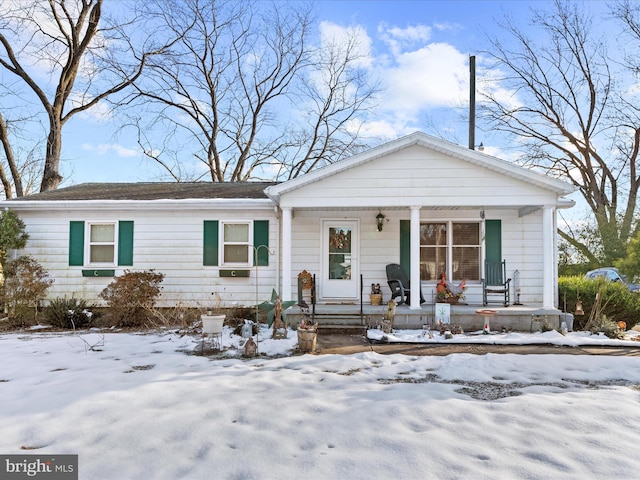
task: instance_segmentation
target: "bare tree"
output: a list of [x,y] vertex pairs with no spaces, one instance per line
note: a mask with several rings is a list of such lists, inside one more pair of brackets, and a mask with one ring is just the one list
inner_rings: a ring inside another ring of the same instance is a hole
[[496,61],[495,68],[502,73],[501,86],[514,92],[516,100],[506,101],[490,91],[484,91],[485,104],[482,113],[490,128],[517,136],[526,150],[521,160],[545,171],[550,175],[564,179],[577,186],[593,215],[602,249],[600,256],[577,236],[563,230],[559,234],[591,262],[610,264],[625,255],[626,246],[639,227],[635,217],[640,179],[637,168],[640,143],[640,123],[634,113],[620,108],[623,90],[614,80],[613,68],[617,66],[610,58],[606,44],[596,36],[589,16],[581,4],[557,0],[553,12],[534,11],[532,21],[542,39],[539,43],[527,36],[521,27],[508,20],[502,26],[509,38],[503,42],[497,38],[491,39],[493,50],[485,53]]
[[23,196],[22,180],[18,170],[18,163],[14,154],[10,139],[9,130],[7,122],[0,111],[0,140],[6,161],[7,164],[10,170],[10,175],[7,173],[5,168],[0,163],[0,180],[7,199],[13,198],[13,186],[12,179],[15,183],[16,187],[16,196]]
[[[146,154],[164,168],[176,180],[191,180],[205,176],[216,182],[295,176],[325,162],[330,162],[357,147],[357,127],[349,125],[372,99],[376,86],[369,85],[357,65],[361,55],[353,38],[345,44],[332,43],[322,50],[309,46],[311,12],[303,4],[199,0],[176,0],[144,3],[144,16],[152,19],[158,34],[175,39],[171,49],[150,61],[148,72],[136,81],[137,95],[126,100],[132,105],[130,123],[137,128],[139,141]],[[164,138],[163,144],[154,143],[154,138]]]
[[18,116],[17,111],[11,111],[12,117],[7,119],[0,110],[0,183],[6,199],[31,194],[41,181],[43,167],[40,155],[41,147],[43,142],[37,130],[33,131],[27,127],[33,123],[37,123],[35,116]]
[[[134,53],[129,37],[123,36],[123,24],[112,24],[101,28],[103,0],[20,0],[4,2],[0,10],[0,66],[17,77],[25,88],[36,98],[44,111],[47,121],[47,135],[40,191],[55,189],[62,180],[60,173],[60,159],[62,151],[62,128],[70,118],[95,106],[104,99],[123,90],[140,76],[147,58],[160,49],[150,49],[143,53]],[[0,133],[6,159],[10,163],[16,159],[11,157],[10,138],[4,131]],[[13,180],[16,185],[16,194],[20,195],[20,178],[14,175]],[[41,80],[45,73],[51,80]],[[117,55],[119,62],[112,62]],[[129,58],[130,66],[123,59]]]

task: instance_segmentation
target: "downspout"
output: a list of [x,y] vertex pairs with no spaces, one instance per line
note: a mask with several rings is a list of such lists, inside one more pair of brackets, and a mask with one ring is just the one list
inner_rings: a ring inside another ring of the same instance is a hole
[[278,292],[282,292],[281,283],[281,246],[282,232],[281,211],[277,203],[274,207],[274,212],[276,217],[277,223],[277,228],[276,230],[278,238],[276,240],[276,246],[277,244],[275,255],[276,256],[275,260],[276,264],[275,273],[275,285]]

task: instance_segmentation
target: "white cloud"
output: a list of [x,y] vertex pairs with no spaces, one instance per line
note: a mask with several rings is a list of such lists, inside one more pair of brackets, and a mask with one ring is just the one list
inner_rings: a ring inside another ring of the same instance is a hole
[[104,144],[98,144],[96,145],[87,143],[83,143],[81,146],[82,150],[93,152],[99,155],[105,155],[109,154],[113,152],[119,157],[135,157],[141,154],[140,150],[128,148],[121,145],[112,143]]
[[385,45],[386,43],[394,56],[401,54],[402,50],[418,43],[423,44],[430,40],[432,32],[432,28],[424,25],[409,26],[405,28],[394,27],[389,27],[385,22],[378,25],[378,32]]
[[369,138],[374,138],[382,140],[390,140],[406,134],[412,133],[417,129],[409,127],[404,119],[398,119],[390,116],[382,119],[370,120],[364,121],[352,119],[347,126],[347,130],[353,132],[358,132],[362,137]]
[[365,134],[393,138],[420,129],[421,120],[429,109],[458,106],[468,100],[469,77],[468,56],[448,43],[431,41],[434,30],[451,29],[449,25],[428,26],[420,24],[403,28],[381,22],[377,29],[377,44],[363,26],[355,25],[343,27],[330,22],[321,22],[322,41],[343,41],[355,35],[363,57],[368,60],[360,65],[367,69],[371,78],[379,79],[383,88],[376,117],[362,122],[356,127],[363,130]]
[[354,65],[355,67],[364,68],[370,67],[372,62],[371,54],[372,48],[372,40],[363,26],[355,25],[344,27],[328,21],[324,21],[319,24],[321,48],[326,49],[342,45],[351,45],[353,48],[352,56],[359,59]]
[[394,58],[396,64],[379,72],[386,86],[385,99],[383,107],[387,110],[401,112],[406,116],[413,116],[427,108],[458,106],[468,95],[469,76],[468,69],[468,57],[451,45],[444,43],[432,43],[415,50],[402,53]]
[[[107,103],[103,101],[99,101],[96,105],[87,110],[83,111],[78,114],[80,119],[89,120],[97,122],[106,122],[113,119],[113,111]],[[70,97],[70,107],[74,108],[89,101],[89,99],[83,99],[76,95],[72,94]]]

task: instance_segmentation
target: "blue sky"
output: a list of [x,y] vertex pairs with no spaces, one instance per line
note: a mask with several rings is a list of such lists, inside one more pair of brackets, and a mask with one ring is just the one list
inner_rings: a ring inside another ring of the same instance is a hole
[[[483,62],[480,53],[487,45],[485,33],[496,33],[495,22],[509,15],[527,26],[530,8],[548,8],[550,1],[432,1],[426,0],[404,1],[364,1],[319,0],[317,4],[317,35],[341,35],[345,28],[357,32],[369,60],[368,68],[372,76],[379,79],[383,88],[377,108],[364,122],[365,131],[374,138],[390,139],[419,130],[434,134],[436,130],[447,139],[466,145],[468,133],[466,111],[469,95],[469,55],[477,55],[478,70],[482,69]],[[62,169],[65,180],[62,186],[85,182],[161,180],[163,172],[143,156],[133,137],[125,131],[116,136],[114,124],[99,119],[97,115],[83,114],[70,121],[63,132],[64,138]],[[482,124],[477,124],[476,143],[484,142],[486,153],[502,156],[497,140],[482,132]],[[606,6],[605,2],[593,1],[591,5],[597,8]]]

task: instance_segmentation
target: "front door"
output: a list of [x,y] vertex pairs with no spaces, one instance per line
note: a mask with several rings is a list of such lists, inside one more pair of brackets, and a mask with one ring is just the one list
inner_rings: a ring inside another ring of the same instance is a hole
[[359,299],[358,282],[359,275],[358,248],[358,236],[359,224],[357,220],[324,220],[322,228],[322,253],[323,257],[322,266],[322,282],[320,295],[323,300],[355,300]]

